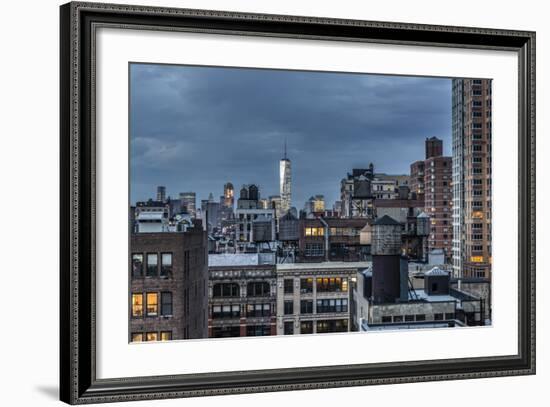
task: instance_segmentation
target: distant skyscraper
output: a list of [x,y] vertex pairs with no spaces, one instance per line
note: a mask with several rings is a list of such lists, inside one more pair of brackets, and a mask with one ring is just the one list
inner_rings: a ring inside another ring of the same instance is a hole
[[443,142],[442,140],[437,138],[438,137],[430,137],[432,138],[427,138],[425,144],[425,159],[428,159],[434,157],[438,157],[443,155]]
[[157,198],[156,200],[160,202],[164,202],[166,199],[166,187],[164,186],[157,186]]
[[284,150],[284,157],[280,161],[280,196],[281,198],[280,213],[276,214],[280,217],[287,213],[291,206],[291,163],[287,156],[287,150],[286,141],[285,139]]
[[455,277],[476,277],[491,278],[491,272],[491,116],[492,108],[491,81],[478,79],[454,79],[452,87],[453,147],[452,167],[453,171],[453,247],[452,252],[453,272]]
[[186,211],[186,212],[190,214],[193,218],[196,217],[196,193],[194,192],[183,192],[181,193],[180,194],[180,198],[182,206]]
[[225,207],[229,208],[233,208],[234,206],[234,187],[232,183],[229,182],[224,185],[224,203]]

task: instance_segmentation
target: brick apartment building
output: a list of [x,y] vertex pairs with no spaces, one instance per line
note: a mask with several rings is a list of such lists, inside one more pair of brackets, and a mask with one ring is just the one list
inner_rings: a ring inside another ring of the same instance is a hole
[[199,225],[184,232],[131,233],[130,253],[129,340],[133,342],[167,340],[207,338],[207,273],[206,234]]
[[424,200],[424,211],[430,218],[430,233],[428,237],[428,251],[443,250],[446,258],[450,259],[453,235],[452,218],[453,193],[452,188],[452,158],[441,155],[443,151],[442,140],[433,137],[425,140],[425,161],[418,161],[411,164],[411,190],[416,193],[417,199]]

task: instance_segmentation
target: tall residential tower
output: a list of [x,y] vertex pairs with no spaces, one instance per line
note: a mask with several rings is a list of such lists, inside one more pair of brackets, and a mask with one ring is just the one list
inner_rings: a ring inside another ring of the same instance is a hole
[[280,208],[280,213],[276,214],[279,218],[288,212],[291,206],[291,163],[287,156],[287,150],[286,141],[285,139],[284,150],[284,157],[280,161],[280,197],[281,201]]
[[491,81],[486,79],[454,79],[452,84],[453,148],[452,166],[453,170],[453,272],[455,277],[471,277],[490,278],[491,272],[491,116],[492,107]]

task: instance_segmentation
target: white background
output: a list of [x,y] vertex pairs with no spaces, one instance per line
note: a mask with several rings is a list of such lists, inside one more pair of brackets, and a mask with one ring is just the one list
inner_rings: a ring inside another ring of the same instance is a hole
[[[510,177],[510,168],[517,168],[517,144],[509,141],[517,139],[517,117],[518,61],[516,53],[382,45],[235,36],[125,30],[100,28],[97,37],[97,143],[98,147],[97,184],[97,266],[98,378],[103,378],[296,367],[450,358],[517,354],[517,270],[510,264],[517,264],[517,242],[509,236],[517,236],[517,195],[511,195],[509,191],[517,191],[517,178]],[[493,139],[493,257],[493,326],[480,328],[420,330],[332,335],[263,337],[259,338],[207,340],[127,345],[128,302],[126,294],[128,285],[127,264],[127,167],[128,122],[127,103],[128,61],[240,66],[360,72],[492,78],[493,110],[492,119]]]
[[[2,274],[2,330],[0,349],[2,388],[0,399],[4,405],[41,405],[57,403],[58,361],[58,38],[58,1],[41,0],[3,4],[1,32],[2,56],[0,84],[2,146],[0,152],[2,235]],[[547,109],[550,84],[543,72],[549,72],[548,59],[550,32],[542,2],[468,1],[455,2],[401,1],[375,2],[359,6],[353,1],[266,1],[262,2],[201,0],[197,1],[159,1],[153,3],[160,5],[379,20],[537,30],[538,112],[538,168],[539,190],[537,206],[541,209],[549,204],[543,181],[550,176],[548,160],[542,160],[550,147],[542,135],[548,132],[548,119],[543,116]],[[547,343],[550,302],[543,294],[543,288],[548,284],[543,257],[547,243],[541,232],[550,226],[548,213],[539,209],[538,218],[538,340],[538,375],[533,377],[502,378],[385,386],[231,396],[185,400],[188,406],[212,406],[217,404],[254,406],[308,403],[326,406],[343,403],[382,403],[433,406],[492,405],[542,405],[543,389],[550,379]],[[181,405],[181,400],[148,402],[152,405]],[[152,4],[153,0],[142,2],[134,0],[136,4]]]

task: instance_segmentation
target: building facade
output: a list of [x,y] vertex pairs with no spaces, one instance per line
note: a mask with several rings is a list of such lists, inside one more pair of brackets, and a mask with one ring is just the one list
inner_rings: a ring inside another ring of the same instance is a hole
[[209,300],[208,321],[208,337],[213,338],[276,335],[276,279],[275,266],[272,258],[266,261],[258,254],[234,254],[230,255],[209,255],[209,273],[208,296]]
[[491,80],[473,79],[454,79],[452,98],[453,120],[453,229],[454,233],[453,244],[453,273],[455,277],[476,278],[491,278],[491,273],[492,242],[491,227],[492,190],[491,173],[491,157],[492,109]]
[[325,263],[302,264],[277,264],[277,334],[282,335],[346,332],[351,331],[352,327],[350,319],[351,285],[359,269],[363,269],[368,266],[369,262],[323,262]]
[[420,161],[417,161],[411,164],[410,169],[411,174],[410,179],[410,189],[411,193],[415,195],[417,200],[424,201],[424,174],[425,176],[424,169],[425,171],[424,164],[424,160]]
[[438,156],[428,158],[425,162],[425,172],[424,179],[425,191],[424,198],[425,202],[424,211],[429,215],[431,224],[430,233],[428,240],[428,250],[442,250],[447,258],[451,258],[452,236],[452,202],[453,198],[452,189],[452,161],[451,157]]
[[129,342],[207,338],[207,297],[206,292],[208,285],[206,249],[206,234],[199,225],[182,233],[175,232],[161,233],[141,233],[131,234],[130,249],[130,285],[129,308],[130,323]]

